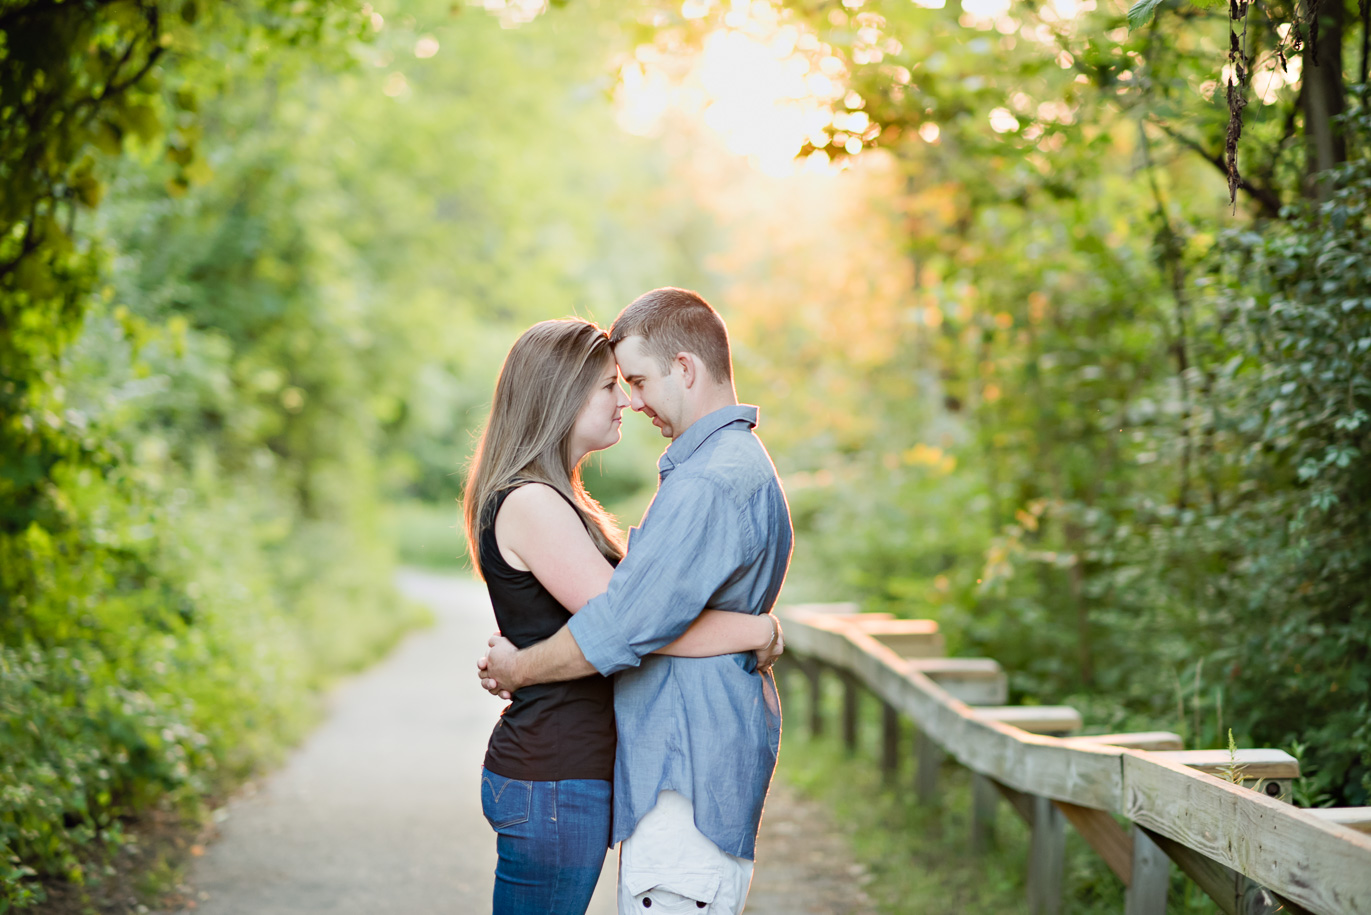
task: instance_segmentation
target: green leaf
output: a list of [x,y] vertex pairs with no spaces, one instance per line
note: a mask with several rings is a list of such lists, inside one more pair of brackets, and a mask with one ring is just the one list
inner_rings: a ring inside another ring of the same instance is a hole
[[1151,21],[1156,10],[1163,0],[1139,0],[1129,8],[1127,15],[1130,30],[1139,28]]

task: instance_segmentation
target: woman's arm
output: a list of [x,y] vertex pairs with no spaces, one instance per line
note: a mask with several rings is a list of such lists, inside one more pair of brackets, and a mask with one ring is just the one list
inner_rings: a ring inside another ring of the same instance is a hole
[[679,639],[660,649],[655,653],[683,657],[704,657],[748,651],[760,651],[769,647],[780,630],[772,614],[759,616],[743,613],[705,609]]
[[574,614],[592,598],[605,592],[614,569],[595,546],[577,513],[554,489],[542,483],[529,483],[518,488],[506,498],[494,522],[496,541],[504,559],[514,568],[531,572],[562,606]]

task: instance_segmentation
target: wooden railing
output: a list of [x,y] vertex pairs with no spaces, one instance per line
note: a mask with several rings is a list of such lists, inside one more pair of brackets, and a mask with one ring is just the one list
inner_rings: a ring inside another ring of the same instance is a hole
[[1034,914],[1060,911],[1065,823],[1069,822],[1126,886],[1126,915],[1163,915],[1172,861],[1226,912],[1238,915],[1274,912],[1371,915],[1371,808],[1300,809],[1289,803],[1299,762],[1280,750],[1182,751],[1179,736],[1165,732],[1071,737],[1083,726],[1079,713],[1066,707],[1006,706],[1006,675],[992,659],[946,659],[941,635],[934,621],[893,619],[887,614],[860,614],[852,604],[809,604],[781,608],[788,651],[778,667],[784,693],[796,688],[798,671],[808,680],[811,730],[823,732],[821,677],[835,674],[843,684],[842,736],[851,748],[857,741],[859,688],[865,687],[883,703],[881,764],[890,777],[899,770],[901,715],[915,723],[916,793],[922,802],[937,803],[939,766],[948,755],[972,772],[972,842],[981,849],[992,839],[997,798],[1003,796],[1031,828],[1027,894]]

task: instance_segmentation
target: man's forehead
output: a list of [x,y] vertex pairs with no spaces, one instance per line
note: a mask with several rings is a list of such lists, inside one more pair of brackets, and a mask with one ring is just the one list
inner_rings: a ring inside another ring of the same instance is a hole
[[643,349],[644,337],[635,335],[623,338],[614,346],[614,355],[621,372],[626,377],[633,375],[642,375],[649,358]]

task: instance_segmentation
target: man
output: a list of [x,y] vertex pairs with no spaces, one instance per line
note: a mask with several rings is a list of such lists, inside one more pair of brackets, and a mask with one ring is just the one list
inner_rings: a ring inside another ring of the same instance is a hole
[[788,509],[772,463],[756,435],[757,408],[737,403],[726,329],[719,315],[696,293],[669,287],[645,293],[622,312],[609,332],[620,371],[629,385],[632,409],[646,415],[672,442],[659,461],[660,487],[605,593],[590,600],[556,636],[522,651],[497,637],[484,663],[485,687],[513,692],[528,684],[618,672],[614,699],[620,740],[615,770],[613,842],[620,842],[619,911],[637,913],[657,905],[660,911],[741,912],[751,880],[756,834],[779,747],[780,711],[771,674],[757,672],[753,654],[691,659],[650,654],[678,637],[705,607],[756,614],[771,610],[788,566],[793,536]]

